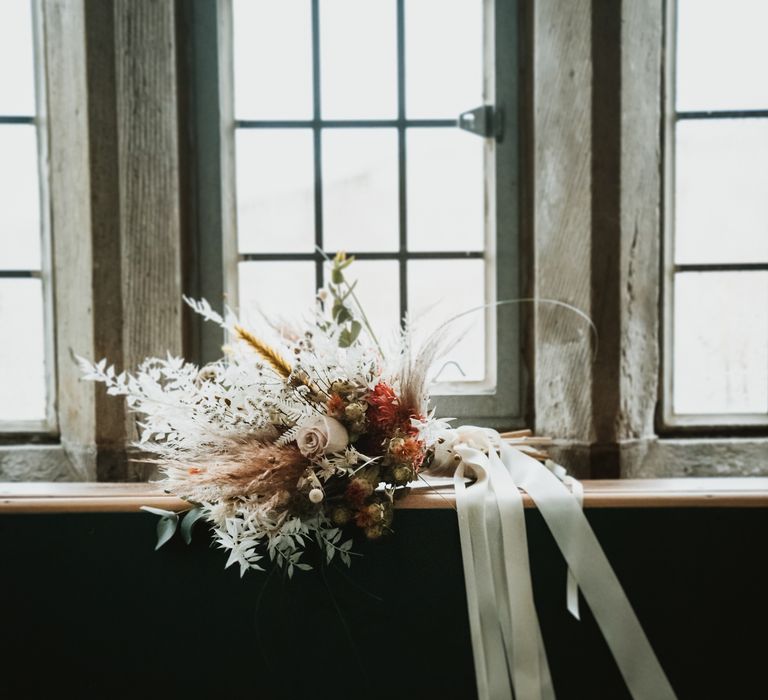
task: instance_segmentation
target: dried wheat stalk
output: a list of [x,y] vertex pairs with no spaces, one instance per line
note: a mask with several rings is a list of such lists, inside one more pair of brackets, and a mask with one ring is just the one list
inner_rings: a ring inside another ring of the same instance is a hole
[[239,338],[247,343],[281,376],[287,379],[290,375],[292,371],[291,365],[273,348],[265,343],[241,326],[236,325],[235,328]]

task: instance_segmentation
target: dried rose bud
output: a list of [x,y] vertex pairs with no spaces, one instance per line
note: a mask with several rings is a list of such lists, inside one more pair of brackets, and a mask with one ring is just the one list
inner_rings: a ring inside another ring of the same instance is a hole
[[350,503],[356,506],[361,506],[365,499],[373,493],[373,487],[371,483],[365,479],[359,478],[353,478],[350,482],[345,491],[345,496]]
[[347,419],[352,422],[360,422],[365,416],[366,409],[360,402],[355,402],[346,406],[344,413]]
[[339,506],[333,509],[331,513],[331,519],[334,524],[338,526],[343,526],[350,522],[352,518],[352,511],[348,508]]
[[399,465],[393,469],[393,479],[395,484],[402,485],[406,484],[413,480],[414,474],[413,470],[409,467],[404,465]]
[[364,529],[365,536],[369,539],[374,540],[380,538],[384,533],[384,528],[379,525],[375,525]]
[[375,501],[360,509],[356,515],[355,520],[359,527],[365,528],[386,523],[388,515],[384,503],[379,501]]
[[357,472],[357,477],[366,480],[371,486],[374,490],[378,485],[380,481],[380,469],[377,464],[373,464]]

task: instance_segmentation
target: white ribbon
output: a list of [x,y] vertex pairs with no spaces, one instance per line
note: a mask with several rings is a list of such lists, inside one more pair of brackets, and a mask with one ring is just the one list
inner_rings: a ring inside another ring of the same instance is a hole
[[[547,460],[544,465],[569,489],[576,499],[580,508],[583,508],[583,485],[579,481],[567,474],[566,469],[551,460]],[[567,572],[566,595],[566,605],[568,610],[575,619],[580,620],[578,589],[578,584],[575,576],[569,566]]]
[[[497,434],[493,434],[488,454],[462,440],[453,449],[462,458],[454,477],[473,652],[479,700],[503,700],[514,697],[518,700],[551,700],[555,698],[533,597],[522,501],[518,488],[523,488],[536,503],[569,567],[567,609],[578,618],[578,586],[590,607],[634,700],[672,700],[676,697],[625,594],[581,508],[582,485],[561,473],[556,474],[529,456],[503,443]],[[471,475],[477,480],[467,488],[464,475]],[[491,431],[476,429],[487,437]]]

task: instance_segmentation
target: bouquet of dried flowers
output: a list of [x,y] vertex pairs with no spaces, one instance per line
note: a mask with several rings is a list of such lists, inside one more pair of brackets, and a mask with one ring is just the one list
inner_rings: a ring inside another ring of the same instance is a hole
[[[85,378],[105,383],[109,394],[125,396],[129,408],[140,416],[140,449],[151,454],[164,477],[161,483],[166,491],[190,502],[181,522],[181,533],[188,539],[193,523],[202,517],[210,523],[216,542],[230,553],[227,566],[238,562],[242,574],[250,568],[260,569],[265,555],[289,573],[312,568],[303,556],[308,545],[318,545],[329,563],[337,556],[349,567],[353,540],[342,537],[345,526],[357,527],[367,538],[376,539],[391,530],[394,502],[434,455],[438,432],[447,427],[429,413],[427,373],[443,343],[435,335],[416,352],[412,352],[409,331],[403,330],[393,351],[385,354],[345,274],[353,259],[339,253],[332,262],[331,282],[318,295],[311,322],[304,328],[270,326],[275,343],[243,327],[232,312],[220,316],[206,301],[185,300],[197,313],[227,330],[233,340],[223,358],[201,368],[176,357],[146,359],[135,373],[117,373],[104,359],[95,364],[78,357]],[[147,508],[160,515],[158,547],[171,537],[180,521],[176,513]]]
[[[406,325],[392,351],[384,352],[344,274],[353,260],[339,253],[332,262],[331,282],[318,295],[312,319],[304,328],[272,327],[275,343],[243,327],[231,312],[221,316],[205,301],[186,300],[195,311],[226,329],[234,340],[224,358],[200,368],[179,358],[149,358],[132,374],[79,358],[85,378],[105,383],[110,394],[125,396],[129,408],[141,415],[139,448],[152,454],[163,475],[163,488],[191,504],[181,520],[176,512],[145,508],[159,514],[158,547],[179,530],[188,542],[193,524],[202,518],[209,522],[216,542],[230,553],[226,567],[238,562],[242,575],[267,557],[288,573],[312,568],[305,551],[316,546],[328,564],[337,557],[349,567],[354,539],[342,535],[356,527],[369,539],[379,539],[392,528],[394,502],[422,470],[455,475],[456,499],[479,697],[487,697],[494,687],[506,697],[516,693],[551,694],[552,685],[533,598],[519,485],[533,498],[570,566],[567,581],[568,608],[578,620],[578,585],[584,585],[587,601],[608,600],[595,609],[596,618],[634,697],[676,697],[581,509],[581,487],[538,449],[547,439],[530,437],[530,430],[504,433],[473,426],[452,429],[429,410],[428,372],[439,352],[447,349],[445,334],[438,332],[414,352]],[[488,530],[494,530],[500,556],[489,556]],[[492,657],[503,661],[501,675],[483,661]],[[590,321],[581,311],[556,300],[535,300],[568,308]],[[477,480],[466,489],[465,475]]]

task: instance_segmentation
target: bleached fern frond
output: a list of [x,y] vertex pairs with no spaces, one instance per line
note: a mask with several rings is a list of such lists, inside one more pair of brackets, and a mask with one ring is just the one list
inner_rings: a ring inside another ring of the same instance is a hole
[[287,424],[293,425],[303,423],[307,418],[313,414],[312,408],[305,404],[282,399],[278,399],[275,403],[275,407],[280,413]]
[[299,431],[300,431],[301,427],[300,425],[295,425],[282,434],[275,442],[274,444],[279,447],[287,446],[290,443],[295,441]]
[[183,301],[198,314],[202,316],[207,321],[213,322],[225,329],[230,329],[230,326],[219,313],[214,310],[206,299],[196,300],[186,296],[183,296]]

